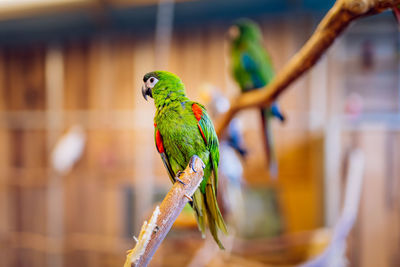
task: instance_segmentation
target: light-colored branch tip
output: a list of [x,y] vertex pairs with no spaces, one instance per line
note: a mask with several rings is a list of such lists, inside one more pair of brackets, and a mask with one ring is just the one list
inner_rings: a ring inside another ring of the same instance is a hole
[[136,246],[130,252],[131,263],[136,265],[136,263],[144,253],[147,245],[149,243],[152,233],[157,230],[156,229],[157,225],[156,226],[156,221],[160,213],[160,211],[159,206],[157,206],[154,211],[148,224],[147,221],[144,222],[139,235]]
[[190,161],[187,167],[179,177],[182,183],[176,181],[160,205],[156,207],[149,222],[144,222],[137,242],[134,248],[128,251],[127,258],[123,267],[140,267],[147,266],[155,252],[169,231],[172,225],[188,201],[194,193],[200,184],[204,175],[203,170],[205,166],[201,159],[197,156],[193,156]]

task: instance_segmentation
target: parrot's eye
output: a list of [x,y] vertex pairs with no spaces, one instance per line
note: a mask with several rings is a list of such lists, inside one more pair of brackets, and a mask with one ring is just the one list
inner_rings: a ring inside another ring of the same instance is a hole
[[148,88],[153,88],[158,81],[158,79],[154,77],[151,77],[147,80],[146,85]]

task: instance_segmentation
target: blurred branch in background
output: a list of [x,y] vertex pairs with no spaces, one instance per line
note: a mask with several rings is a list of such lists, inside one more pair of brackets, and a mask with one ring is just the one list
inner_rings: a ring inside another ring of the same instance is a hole
[[150,223],[144,222],[136,246],[129,252],[124,267],[134,266],[147,266],[159,246],[164,239],[171,228],[174,222],[190,198],[194,193],[200,184],[203,178],[203,174],[204,164],[199,157],[193,155],[188,166],[180,176],[180,178],[184,184],[176,182],[165,197],[160,206],[157,206],[149,222]]
[[297,54],[294,55],[291,59],[276,76],[272,82],[262,90],[257,90],[246,93],[237,98],[232,104],[231,107],[220,120],[216,127],[217,135],[221,136],[223,132],[235,114],[241,110],[252,107],[264,107],[270,104],[293,82],[308,70],[315,65],[318,60],[327,50],[334,41],[347,27],[352,21],[362,17],[369,16],[380,13],[390,8],[393,8],[400,4],[400,0],[338,0],[322,20],[313,34]]

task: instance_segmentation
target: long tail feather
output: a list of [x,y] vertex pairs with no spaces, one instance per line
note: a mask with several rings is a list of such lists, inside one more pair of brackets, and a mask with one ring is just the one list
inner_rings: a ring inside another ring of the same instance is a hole
[[211,184],[207,184],[205,194],[204,196],[199,189],[194,193],[193,198],[192,206],[195,212],[195,216],[200,230],[203,238],[205,237],[206,221],[207,217],[208,226],[211,234],[218,245],[221,249],[225,249],[223,245],[219,239],[218,234],[218,229],[220,229],[223,233],[227,234],[227,229],[221,213],[219,209],[216,201],[216,197]]
[[214,170],[213,174],[207,181],[205,188],[196,190],[193,196],[192,206],[195,212],[195,216],[198,224],[199,229],[202,233],[203,238],[205,237],[206,221],[208,222],[208,226],[211,233],[214,239],[220,248],[224,249],[222,244],[218,237],[218,229],[220,229],[223,233],[227,234],[227,228],[225,224],[224,220],[218,206],[214,185],[216,185],[218,180],[218,172]]
[[224,234],[227,234],[227,228],[224,221],[221,213],[219,209],[215,193],[211,184],[206,185],[206,192],[205,192],[207,203],[207,210],[211,212],[212,218],[216,223],[216,224],[221,230]]
[[216,200],[215,193],[213,189],[211,184],[208,184],[206,188],[205,196],[207,203],[206,202],[207,208],[208,215],[207,213],[207,215],[209,227],[211,233],[214,239],[218,245],[221,249],[224,249],[224,247],[219,239],[218,234],[218,228],[227,235],[227,229],[221,214]]
[[195,211],[195,215],[199,229],[202,234],[202,237],[205,238],[206,223],[206,219],[207,213],[205,209],[204,198],[203,194],[198,190],[200,189],[196,190],[192,198],[193,198],[192,207]]
[[272,132],[272,130],[269,113],[270,115],[270,109],[268,108],[260,109],[262,121],[262,129],[264,138],[264,142],[265,150],[267,158],[269,171],[271,177],[276,178],[278,174],[278,165],[275,152],[273,141]]
[[218,234],[218,230],[216,225],[214,219],[213,219],[211,214],[209,214],[208,219],[209,227],[211,234],[213,237],[215,241],[218,245],[220,249],[225,249],[223,245],[219,239]]

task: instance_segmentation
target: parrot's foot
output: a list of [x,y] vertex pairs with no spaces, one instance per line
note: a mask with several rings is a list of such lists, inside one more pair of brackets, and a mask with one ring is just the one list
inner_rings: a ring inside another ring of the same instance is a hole
[[195,157],[192,157],[189,162],[189,165],[193,172],[196,173],[197,173],[197,172],[194,167],[194,165]]
[[184,197],[186,197],[189,201],[193,201],[193,200],[189,195],[185,194],[184,193]]
[[186,182],[185,184],[179,177],[183,174],[185,173],[182,171],[178,171],[176,175],[175,180],[179,182],[183,185],[186,186]]
[[177,180],[175,181],[177,181],[183,185],[186,186],[186,182],[185,184],[179,177],[178,175],[175,179]]

